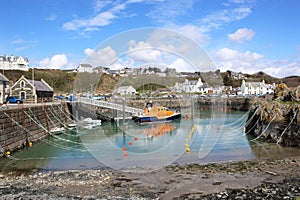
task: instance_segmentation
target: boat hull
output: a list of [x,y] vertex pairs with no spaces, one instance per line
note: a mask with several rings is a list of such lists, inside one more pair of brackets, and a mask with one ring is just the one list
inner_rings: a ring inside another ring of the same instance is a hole
[[133,116],[132,119],[134,122],[143,123],[160,122],[165,122],[177,120],[181,119],[181,113],[175,113],[175,114],[161,118],[159,118],[155,116]]

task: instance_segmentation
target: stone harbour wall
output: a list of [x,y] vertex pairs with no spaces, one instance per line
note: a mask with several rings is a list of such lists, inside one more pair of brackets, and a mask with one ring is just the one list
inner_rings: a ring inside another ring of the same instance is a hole
[[73,123],[70,117],[69,110],[66,104],[43,104],[45,105],[40,105],[28,107],[21,105],[15,108],[1,108],[0,113],[0,157],[4,155],[8,151],[14,151],[27,145],[30,143],[38,141],[48,136],[49,136],[49,130],[54,129],[52,128],[60,127],[64,124]]

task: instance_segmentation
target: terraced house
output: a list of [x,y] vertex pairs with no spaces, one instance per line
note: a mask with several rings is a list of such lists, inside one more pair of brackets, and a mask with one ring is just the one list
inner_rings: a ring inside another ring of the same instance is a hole
[[271,84],[266,84],[264,80],[263,80],[260,82],[247,82],[244,80],[243,79],[241,87],[241,91],[242,95],[258,95],[260,96],[268,94],[272,94],[274,93],[275,83]]

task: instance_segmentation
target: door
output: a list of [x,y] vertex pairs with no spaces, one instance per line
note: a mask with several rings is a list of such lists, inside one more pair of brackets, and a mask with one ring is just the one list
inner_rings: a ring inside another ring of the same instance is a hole
[[25,100],[26,96],[26,93],[25,92],[21,92],[21,94],[20,95],[22,100]]

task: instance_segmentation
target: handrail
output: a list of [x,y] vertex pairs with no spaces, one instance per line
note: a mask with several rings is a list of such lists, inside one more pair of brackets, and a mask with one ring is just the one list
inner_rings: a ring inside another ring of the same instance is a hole
[[126,112],[135,114],[139,114],[143,113],[143,110],[141,109],[136,108],[127,106],[124,106],[124,108],[123,107],[123,105],[109,102],[100,100],[91,99],[91,98],[82,97],[78,97],[77,96],[76,101],[79,102],[91,105],[98,106],[111,109],[122,111],[124,110]]

